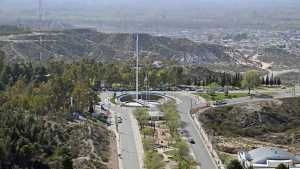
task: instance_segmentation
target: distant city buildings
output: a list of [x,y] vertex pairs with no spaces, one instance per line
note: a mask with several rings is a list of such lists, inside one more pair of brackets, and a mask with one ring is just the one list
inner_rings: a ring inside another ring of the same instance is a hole
[[283,149],[272,147],[262,147],[264,148],[260,148],[249,151],[248,152],[244,151],[238,153],[238,158],[244,168],[249,168],[253,167],[253,169],[275,169],[279,164],[283,164],[290,168],[291,169],[300,169],[300,156],[295,155]]
[[[252,56],[256,54],[258,49],[261,51],[268,48],[278,48],[282,49],[291,54],[300,55],[300,31],[292,30],[284,30],[280,31],[276,30],[267,30],[245,29],[223,29],[219,29],[199,30],[184,30],[176,32],[162,34],[165,36],[173,37],[182,38],[182,37],[190,39],[198,43],[203,43],[216,44],[232,48],[238,50],[243,53],[247,56]],[[240,38],[236,38],[240,35],[247,35]]]

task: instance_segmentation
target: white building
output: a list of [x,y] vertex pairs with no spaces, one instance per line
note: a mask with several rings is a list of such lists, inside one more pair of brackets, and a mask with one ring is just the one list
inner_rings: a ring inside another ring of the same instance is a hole
[[240,161],[244,168],[247,168],[251,166],[255,169],[274,169],[280,164],[284,164],[290,168],[291,169],[300,169],[300,156],[295,155],[283,149],[271,147],[262,147],[264,148],[260,148],[252,150],[248,152],[243,151],[238,153],[239,162]]

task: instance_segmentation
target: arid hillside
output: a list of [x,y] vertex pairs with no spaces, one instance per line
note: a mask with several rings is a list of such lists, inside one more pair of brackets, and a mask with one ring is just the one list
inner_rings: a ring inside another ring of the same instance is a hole
[[[106,61],[127,59],[134,56],[136,35],[125,33],[116,33],[112,34],[106,33],[102,33],[88,29],[74,29],[76,30],[53,31],[49,32],[16,34],[14,29],[11,35],[4,35],[0,36],[0,49],[6,52],[7,60],[11,62],[15,61],[30,60],[35,60],[39,59],[41,54],[43,60],[51,58],[60,58],[66,60],[72,60],[78,58],[93,58],[102,61]],[[253,64],[249,60],[240,53],[228,47],[213,44],[197,43],[191,41],[191,40],[180,38],[173,38],[158,36],[152,36],[148,34],[140,34],[139,39],[140,52],[142,57],[150,57],[156,60],[172,60],[182,64],[209,64],[224,65],[231,64],[236,66],[242,63]],[[8,32],[7,27],[4,32]],[[42,43],[39,42],[41,36]]]
[[272,101],[265,101],[242,104],[234,106],[227,106],[220,108],[213,108],[206,111],[199,116],[199,120],[202,122],[208,133],[214,136],[216,142],[220,150],[230,153],[236,153],[238,150],[256,147],[263,145],[274,145],[288,148],[292,151],[298,152],[300,149],[300,98],[288,98],[284,99],[280,99]]

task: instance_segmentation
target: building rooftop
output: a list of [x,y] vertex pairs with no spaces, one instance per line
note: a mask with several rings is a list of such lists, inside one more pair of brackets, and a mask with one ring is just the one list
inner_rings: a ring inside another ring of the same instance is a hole
[[246,154],[246,158],[247,160],[257,164],[266,164],[268,160],[293,160],[294,163],[300,163],[300,157],[293,154],[283,149],[272,147],[262,147],[264,148],[260,148],[252,150],[247,153]]

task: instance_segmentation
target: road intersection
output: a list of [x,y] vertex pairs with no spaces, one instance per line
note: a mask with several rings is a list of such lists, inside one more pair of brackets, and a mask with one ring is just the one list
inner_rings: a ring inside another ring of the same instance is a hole
[[199,165],[201,169],[218,169],[218,168],[215,161],[207,148],[207,146],[203,138],[193,120],[190,113],[191,108],[197,104],[199,104],[197,99],[191,95],[187,94],[177,93],[178,92],[174,93],[174,97],[175,97],[182,101],[178,105],[177,103],[177,108],[180,113],[180,115],[184,130],[188,131],[189,135],[195,140],[195,144],[191,144],[191,147],[196,161]]
[[[207,136],[202,128],[200,123],[195,119],[194,119],[190,112],[192,108],[199,106],[203,106],[207,104],[206,100],[191,93],[185,92],[163,92],[171,98],[175,99],[177,103],[177,109],[180,114],[182,125],[183,130],[187,131],[189,136],[195,140],[195,144],[190,144],[190,145],[194,159],[199,164],[198,168],[205,169],[218,169],[223,167],[216,153],[212,148],[212,146],[209,142]],[[112,93],[107,92],[101,95],[102,100],[105,100],[105,104],[107,104],[114,117],[119,117],[122,119],[122,123],[118,124],[117,131],[119,138],[119,148],[120,160],[122,165],[121,169],[143,169],[143,160],[144,156],[143,151],[143,147],[139,130],[136,120],[133,115],[134,108],[122,107],[118,105],[114,105],[109,102]],[[259,101],[272,100],[272,98],[259,98],[243,97],[229,100],[227,105],[231,105]],[[286,92],[275,93],[274,98],[291,97]]]

